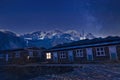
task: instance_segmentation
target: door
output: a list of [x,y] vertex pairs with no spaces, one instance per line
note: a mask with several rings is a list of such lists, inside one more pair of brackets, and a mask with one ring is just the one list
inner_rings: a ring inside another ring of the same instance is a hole
[[92,48],[88,48],[86,49],[87,53],[87,59],[88,61],[92,61],[93,59],[93,55]]
[[53,61],[57,63],[58,61],[58,57],[57,52],[53,52]]
[[68,51],[68,58],[70,62],[73,62],[74,60],[73,53],[72,49],[71,51]]
[[6,62],[8,62],[8,54],[6,54]]
[[118,59],[117,55],[116,46],[109,46],[109,52],[111,61],[112,60],[117,60]]

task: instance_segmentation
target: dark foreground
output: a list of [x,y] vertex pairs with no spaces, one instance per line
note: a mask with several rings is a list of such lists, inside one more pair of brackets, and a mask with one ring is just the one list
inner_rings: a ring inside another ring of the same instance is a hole
[[56,75],[56,74],[47,75],[43,76],[40,76],[29,80],[120,80],[120,64],[94,64],[96,65],[82,66],[84,67],[73,68],[75,69],[71,72],[60,74]]
[[112,64],[89,64],[81,66],[75,67],[60,67],[59,69],[55,67],[54,68],[48,67],[50,68],[43,68],[45,67],[41,68],[37,67],[35,68],[31,67],[23,68],[24,67],[20,68],[12,68],[12,69],[10,68],[3,70],[1,68],[0,73],[0,80],[120,80],[120,63],[116,63]]

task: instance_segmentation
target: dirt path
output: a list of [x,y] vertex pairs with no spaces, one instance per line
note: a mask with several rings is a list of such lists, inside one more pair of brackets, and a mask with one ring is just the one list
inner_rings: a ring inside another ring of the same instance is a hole
[[93,65],[85,66],[82,68],[74,68],[74,71],[71,72],[58,75],[52,74],[54,75],[46,75],[42,77],[40,76],[36,78],[30,80],[120,80],[120,64],[107,64],[105,65]]

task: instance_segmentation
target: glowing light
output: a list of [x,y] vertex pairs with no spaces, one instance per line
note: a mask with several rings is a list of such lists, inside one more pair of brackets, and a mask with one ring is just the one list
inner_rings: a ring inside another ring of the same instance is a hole
[[27,56],[28,61],[30,58],[30,56]]
[[46,59],[51,59],[51,53],[46,53]]

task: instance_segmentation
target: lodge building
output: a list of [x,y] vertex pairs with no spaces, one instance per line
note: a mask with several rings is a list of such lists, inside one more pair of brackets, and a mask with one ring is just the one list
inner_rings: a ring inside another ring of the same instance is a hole
[[4,50],[0,51],[0,64],[22,64],[31,63],[35,63],[39,62],[43,60],[43,51],[46,49],[42,48],[21,48],[23,49],[18,49],[8,50]]
[[120,60],[120,37],[109,37],[105,38],[97,38],[89,40],[88,39],[84,40],[77,41],[70,43],[61,44],[49,49],[41,48],[25,48],[21,49],[7,50],[1,50],[0,53],[0,64],[20,64],[35,63],[39,63],[43,62],[48,63],[80,63],[97,62],[108,62],[115,61],[119,62]]
[[86,39],[86,40],[77,41],[75,42],[69,43],[58,45],[52,48],[47,50],[45,54],[46,56],[46,61],[49,63],[79,63],[94,62],[102,62],[115,61],[119,61],[120,59],[120,38],[118,37],[108,37],[106,38],[98,38],[90,40]]

